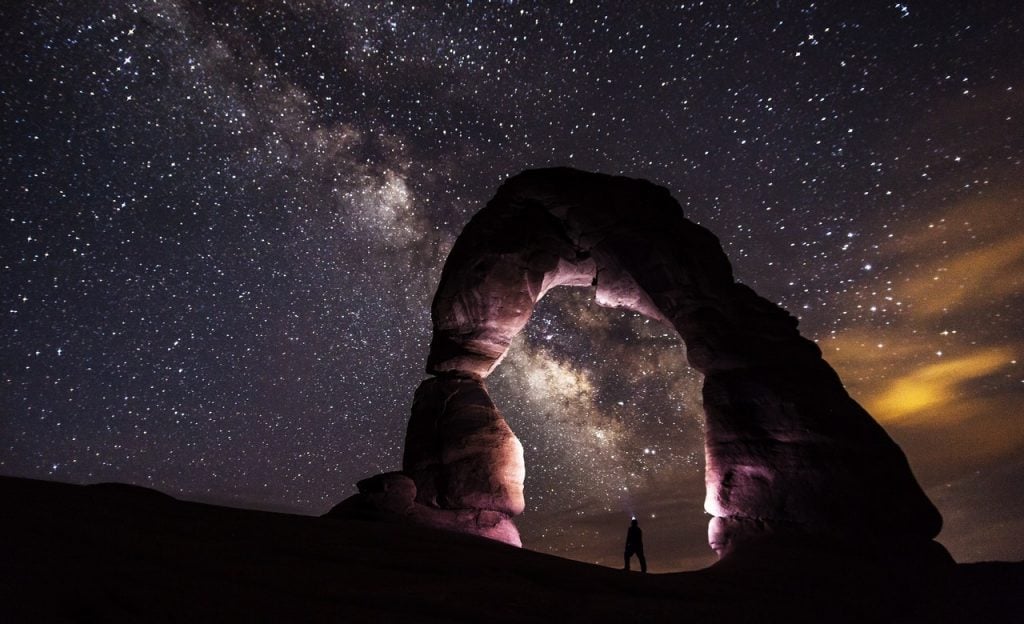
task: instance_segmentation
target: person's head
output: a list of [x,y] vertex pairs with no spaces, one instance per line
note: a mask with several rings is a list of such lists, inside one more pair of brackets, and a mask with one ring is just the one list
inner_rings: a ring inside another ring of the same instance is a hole
[[638,526],[638,520],[635,518],[634,517],[631,521],[631,526],[635,527]]

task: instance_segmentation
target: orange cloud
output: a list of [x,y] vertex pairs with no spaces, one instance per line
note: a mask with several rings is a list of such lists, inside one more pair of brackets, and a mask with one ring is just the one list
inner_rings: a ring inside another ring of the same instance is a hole
[[1004,313],[1024,290],[1024,238],[1020,225],[1024,211],[1021,193],[990,193],[986,199],[975,198],[950,207],[930,220],[918,221],[887,239],[881,250],[888,270],[878,273],[876,282],[851,295],[847,308],[863,307],[867,293],[885,292],[897,303],[886,317],[864,317],[820,342],[825,358],[836,368],[850,391],[880,422],[907,425],[948,425],[986,416],[994,395],[1017,391],[1000,378],[1012,370],[1024,349],[1014,328],[1018,320]]
[[1020,292],[1024,283],[1024,234],[986,242],[976,247],[962,250],[947,260],[938,260],[909,278],[900,286],[901,297],[912,305],[912,310],[919,314],[930,316],[946,313],[958,308],[969,307],[980,299],[989,301]]
[[878,393],[868,398],[866,407],[881,421],[902,420],[929,421],[937,418],[943,420],[956,416],[967,417],[971,414],[958,411],[951,413],[949,407],[960,402],[966,393],[965,386],[972,381],[986,377],[1011,364],[1012,352],[1004,348],[990,348],[973,352],[963,357],[943,359],[942,361],[913,368],[882,387]]

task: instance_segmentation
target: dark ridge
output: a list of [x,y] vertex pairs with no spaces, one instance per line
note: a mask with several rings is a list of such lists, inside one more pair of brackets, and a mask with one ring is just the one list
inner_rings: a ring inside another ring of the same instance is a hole
[[116,485],[84,486],[0,476],[2,555],[0,559],[0,621],[7,622],[294,622],[716,622],[1011,622],[1024,612],[1024,563],[980,563],[952,566],[940,577],[919,576],[881,567],[852,553],[845,556],[790,549],[744,561],[734,559],[697,572],[641,575],[563,559],[477,537],[418,526],[251,511],[176,500],[144,487]]

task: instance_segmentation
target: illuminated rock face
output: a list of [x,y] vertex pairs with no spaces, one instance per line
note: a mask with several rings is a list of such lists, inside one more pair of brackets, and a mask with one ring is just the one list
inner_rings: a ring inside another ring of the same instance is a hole
[[[672,326],[684,340],[690,364],[705,375],[703,394],[706,417],[706,510],[713,516],[709,529],[710,546],[723,555],[749,541],[773,534],[806,535],[856,544],[880,544],[904,540],[931,540],[941,528],[941,517],[917,484],[900,448],[848,394],[816,345],[800,336],[795,318],[733,279],[731,267],[715,235],[688,220],[667,190],[645,181],[562,169],[527,171],[508,180],[464,229],[447,259],[432,307],[434,333],[426,369],[432,376],[417,392],[407,436],[403,470],[417,485],[416,505],[449,512],[485,511],[507,519],[523,510],[521,448],[488,396],[481,381],[500,363],[515,335],[524,327],[537,300],[554,285],[595,286],[598,304],[630,309]],[[474,524],[464,530],[483,535]]]
[[525,506],[523,495],[524,468],[522,447],[494,405],[480,380],[444,377],[425,380],[417,390],[407,432],[403,465],[403,472],[415,476],[417,488],[416,501],[424,505],[446,509],[487,509],[511,516],[521,513]]

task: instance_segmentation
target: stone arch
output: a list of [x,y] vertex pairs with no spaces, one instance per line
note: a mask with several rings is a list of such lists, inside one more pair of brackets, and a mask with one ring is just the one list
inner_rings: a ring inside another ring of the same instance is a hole
[[401,476],[362,482],[360,490],[380,496],[391,488],[415,495],[415,503],[402,511],[422,522],[520,544],[512,518],[524,509],[522,448],[490,398],[483,381],[501,361],[515,335],[526,325],[535,303],[554,285],[595,286],[598,304],[629,309],[673,327],[685,342],[689,363],[704,375],[703,397],[706,420],[706,511],[710,514],[709,543],[720,555],[765,535],[792,534],[875,544],[904,540],[930,541],[941,529],[941,517],[918,485],[900,448],[848,393],[815,344],[799,335],[796,318],[733,279],[731,267],[715,235],[687,219],[667,190],[646,181],[563,168],[531,170],[510,178],[468,223],[449,254],[432,306],[433,335],[426,367],[430,376],[417,390],[408,427]]

